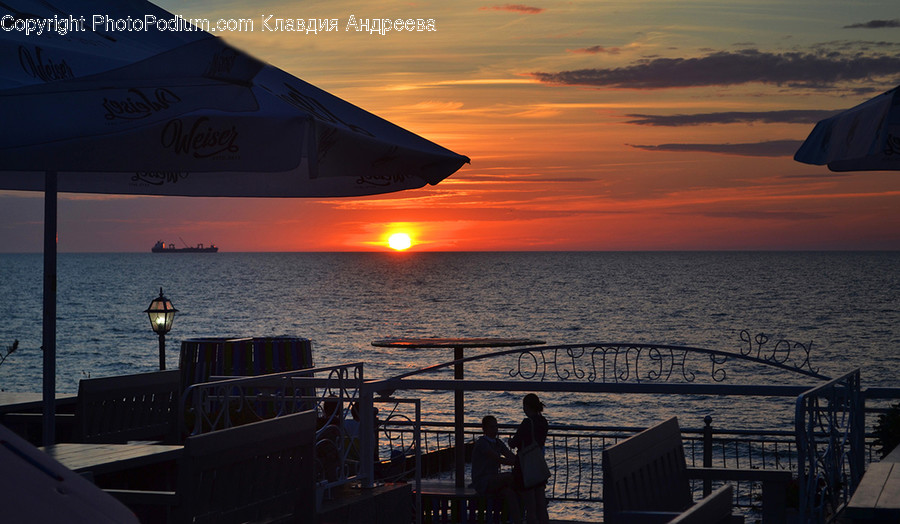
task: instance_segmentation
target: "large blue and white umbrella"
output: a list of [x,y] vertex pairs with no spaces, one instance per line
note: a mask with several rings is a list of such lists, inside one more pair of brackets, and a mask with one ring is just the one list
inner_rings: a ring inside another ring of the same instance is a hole
[[795,161],[818,165],[827,165],[831,171],[900,170],[900,88],[895,88],[852,108],[819,122],[794,156]]
[[[117,26],[117,20],[178,21],[172,14],[144,0],[14,0],[0,5],[0,189],[45,191],[44,361],[45,443],[51,440],[55,375],[56,192],[229,197],[310,197],[374,195],[438,184],[469,160],[250,56],[205,31],[160,31],[157,26]],[[102,15],[106,22],[94,27],[94,15]]]

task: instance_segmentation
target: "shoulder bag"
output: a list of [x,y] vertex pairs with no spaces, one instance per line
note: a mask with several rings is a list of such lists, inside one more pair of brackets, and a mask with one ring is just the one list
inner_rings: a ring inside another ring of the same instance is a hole
[[529,418],[531,425],[531,443],[519,450],[518,457],[524,488],[531,488],[539,485],[547,481],[551,474],[548,466],[544,457],[543,451],[536,439],[533,421]]

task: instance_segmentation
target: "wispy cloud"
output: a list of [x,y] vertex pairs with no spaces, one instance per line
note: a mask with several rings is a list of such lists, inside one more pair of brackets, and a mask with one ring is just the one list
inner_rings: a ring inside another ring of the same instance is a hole
[[621,52],[621,47],[606,47],[597,45],[589,47],[574,49],[567,49],[567,52],[571,53],[582,54],[606,54],[615,55]]
[[400,109],[418,111],[433,113],[457,111],[461,109],[464,105],[463,102],[455,101],[439,101],[429,100],[427,101],[423,101],[412,104],[396,107]]
[[486,78],[482,79],[448,80],[428,82],[423,82],[412,84],[401,84],[389,85],[378,90],[404,91],[428,88],[455,86],[490,86],[525,85],[534,83],[534,80],[523,78],[514,79],[506,78]]
[[748,49],[735,52],[717,52],[694,58],[656,58],[642,60],[626,67],[585,69],[553,73],[535,72],[530,75],[542,82],[555,84],[642,89],[733,85],[753,83],[815,87],[825,87],[840,81],[867,80],[874,78],[897,78],[900,67],[900,56],[884,54],[861,56],[855,54],[786,52],[776,53]]
[[521,4],[505,4],[503,5],[489,6],[481,7],[480,10],[507,11],[523,14],[538,14],[544,12],[544,8],[528,6]]
[[844,28],[860,28],[871,29],[892,28],[896,28],[900,27],[900,19],[894,19],[890,20],[873,20],[866,22],[853,24],[844,26]]
[[771,211],[754,209],[756,210],[732,211],[694,211],[694,213],[713,218],[735,218],[743,220],[764,220],[795,221],[818,220],[828,218],[830,215],[826,213],[818,212],[786,211]]
[[789,180],[800,180],[809,179],[818,180],[826,178],[836,179],[853,177],[858,174],[855,172],[833,172],[829,171],[827,172],[781,175],[778,179]]
[[778,111],[742,112],[724,112],[689,114],[663,115],[627,114],[630,119],[627,123],[640,125],[673,127],[718,124],[747,123],[778,123],[807,124],[814,123],[834,115],[839,111],[815,110],[782,110]]
[[754,143],[718,144],[695,144],[675,143],[655,145],[632,145],[632,147],[648,151],[673,152],[696,152],[717,153],[730,155],[760,157],[772,157],[793,156],[803,141],[793,140],[774,140]]

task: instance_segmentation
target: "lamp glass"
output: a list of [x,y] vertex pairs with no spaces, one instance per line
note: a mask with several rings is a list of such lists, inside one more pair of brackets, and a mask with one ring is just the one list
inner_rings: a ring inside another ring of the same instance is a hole
[[159,334],[165,334],[170,331],[173,323],[176,310],[170,301],[161,295],[161,296],[153,300],[146,311],[149,317],[153,331]]

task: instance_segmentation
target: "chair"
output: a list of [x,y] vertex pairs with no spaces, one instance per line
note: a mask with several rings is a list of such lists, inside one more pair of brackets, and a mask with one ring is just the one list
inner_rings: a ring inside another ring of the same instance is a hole
[[678,522],[685,524],[700,522],[711,524],[734,522],[743,522],[743,517],[732,517],[732,487],[724,486],[695,504],[693,500],[678,420],[674,417],[604,450],[602,460],[603,480],[604,522],[612,524],[624,524]]

